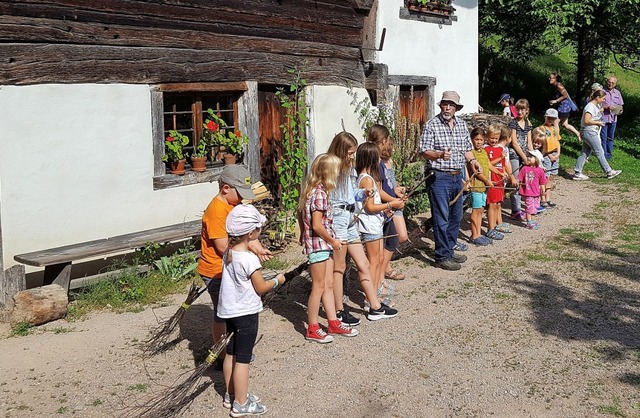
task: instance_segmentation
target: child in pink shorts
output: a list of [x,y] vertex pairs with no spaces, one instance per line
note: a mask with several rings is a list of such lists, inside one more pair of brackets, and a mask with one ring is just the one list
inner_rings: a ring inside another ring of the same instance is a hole
[[520,195],[525,198],[526,228],[534,230],[539,229],[539,224],[535,219],[540,203],[540,196],[544,194],[547,181],[544,170],[540,167],[543,157],[540,151],[536,150],[529,151],[525,163],[526,165],[521,168],[518,177],[520,184]]

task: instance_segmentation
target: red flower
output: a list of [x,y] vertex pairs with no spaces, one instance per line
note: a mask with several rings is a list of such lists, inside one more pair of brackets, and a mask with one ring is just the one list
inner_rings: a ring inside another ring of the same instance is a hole
[[235,136],[239,138],[242,137],[242,133],[238,130],[235,130]]
[[213,132],[215,132],[218,130],[219,126],[215,122],[211,121],[207,122],[207,129],[208,129]]
[[169,142],[173,142],[175,139],[174,137],[170,136],[169,136],[165,139]]

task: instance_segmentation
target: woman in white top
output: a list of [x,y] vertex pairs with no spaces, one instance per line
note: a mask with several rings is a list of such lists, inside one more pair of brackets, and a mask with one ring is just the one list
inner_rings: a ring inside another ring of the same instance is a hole
[[575,165],[573,179],[576,180],[587,180],[590,178],[582,173],[582,171],[588,157],[593,153],[596,157],[603,171],[607,174],[607,178],[612,179],[621,173],[621,170],[613,170],[608,163],[605,157],[600,138],[600,131],[604,123],[602,120],[602,113],[601,106],[605,99],[606,93],[602,90],[596,90],[591,95],[591,99],[584,108],[581,123],[582,151]]

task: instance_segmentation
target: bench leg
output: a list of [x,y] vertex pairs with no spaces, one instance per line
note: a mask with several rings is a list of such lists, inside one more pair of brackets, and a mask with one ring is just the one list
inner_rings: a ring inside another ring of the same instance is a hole
[[44,274],[44,278],[43,285],[57,284],[64,288],[68,292],[69,288],[71,268],[71,262],[67,262],[69,263],[57,264],[58,265],[45,266]]

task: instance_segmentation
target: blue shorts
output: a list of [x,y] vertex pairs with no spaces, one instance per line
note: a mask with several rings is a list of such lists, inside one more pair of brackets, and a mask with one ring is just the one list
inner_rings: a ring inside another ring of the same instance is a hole
[[472,209],[478,209],[483,208],[486,206],[487,196],[486,192],[471,192],[472,205]]
[[[549,156],[545,156],[543,159],[542,164],[545,171],[545,174],[548,179],[551,175],[558,175],[559,171],[559,162],[557,159],[555,162],[551,162]],[[557,152],[554,152],[549,155],[553,155],[557,156]]]
[[332,251],[330,250],[322,250],[308,254],[308,256],[309,264],[313,264],[322,262],[326,261],[331,257]]
[[382,231],[378,233],[361,233],[362,241],[363,242],[370,242],[382,239],[383,235]]
[[345,209],[333,209],[332,213],[333,219],[333,228],[336,235],[336,238],[343,242],[349,243],[358,241],[360,239],[358,231],[358,222],[354,220],[354,214]]

